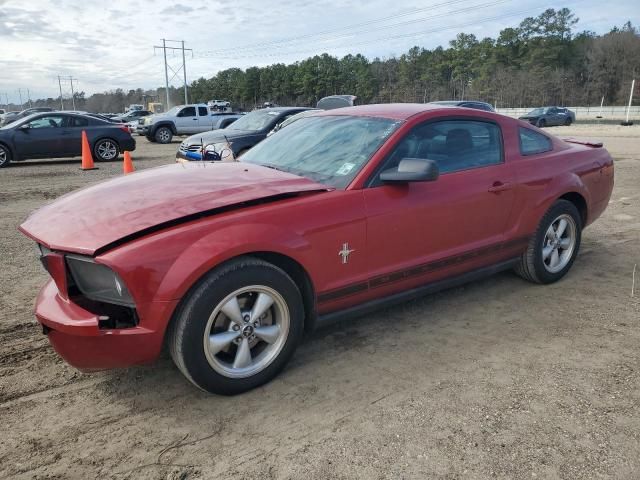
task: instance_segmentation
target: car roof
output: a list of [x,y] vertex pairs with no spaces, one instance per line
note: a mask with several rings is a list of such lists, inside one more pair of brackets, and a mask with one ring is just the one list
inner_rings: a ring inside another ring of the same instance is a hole
[[376,104],[348,107],[330,110],[318,113],[317,116],[347,115],[376,117],[387,118],[397,120],[405,120],[417,114],[433,110],[440,110],[444,108],[450,108],[442,105],[430,104],[408,103],[397,103],[395,104]]
[[265,108],[256,110],[257,111],[271,111],[275,112],[296,111],[303,111],[308,110],[312,107],[267,107],[269,108]]

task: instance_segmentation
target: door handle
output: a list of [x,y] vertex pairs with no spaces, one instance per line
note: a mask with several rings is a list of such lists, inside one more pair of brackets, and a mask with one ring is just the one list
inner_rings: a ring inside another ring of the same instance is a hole
[[196,118],[191,119],[194,121],[195,121],[199,120]]
[[488,188],[488,192],[493,193],[498,193],[504,191],[511,190],[509,189],[513,188],[512,184],[507,182],[505,183],[499,181],[495,181],[493,185]]

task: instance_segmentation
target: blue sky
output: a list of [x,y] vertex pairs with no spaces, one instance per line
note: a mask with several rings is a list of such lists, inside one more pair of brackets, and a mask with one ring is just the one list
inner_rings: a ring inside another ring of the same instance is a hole
[[[186,47],[194,49],[193,58],[187,54],[187,79],[191,81],[202,76],[209,77],[224,68],[292,62],[324,52],[339,56],[349,53],[361,53],[370,58],[398,55],[415,45],[431,48],[447,44],[459,32],[473,33],[479,38],[496,36],[502,28],[517,25],[525,16],[536,16],[547,8],[569,7],[580,19],[577,29],[603,33],[629,20],[640,26],[640,0],[613,1],[579,0],[555,3],[542,0],[476,0],[392,1],[374,0],[351,2],[332,0],[188,0],[122,1],[33,0],[29,1],[0,0],[0,104],[5,102],[5,92],[11,102],[18,102],[18,88],[25,98],[28,87],[32,99],[58,95],[57,75],[74,76],[76,89],[91,93],[117,88],[156,87],[164,84],[164,69],[160,52],[154,53],[153,46],[160,44],[162,37],[186,41]],[[178,67],[181,57],[169,54],[170,65]],[[65,94],[70,93],[69,84],[62,84]],[[170,83],[180,85],[181,74]]]

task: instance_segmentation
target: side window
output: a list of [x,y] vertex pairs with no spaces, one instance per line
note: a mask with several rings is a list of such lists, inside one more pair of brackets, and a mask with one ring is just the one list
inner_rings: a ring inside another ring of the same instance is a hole
[[502,139],[500,127],[496,124],[490,122],[470,120],[443,120],[418,125],[402,139],[384,163],[382,170],[397,167],[402,158],[417,158],[433,160],[437,162],[441,174],[494,165],[502,163],[503,155]]
[[546,152],[552,150],[552,143],[549,138],[542,134],[526,128],[520,127],[519,130],[519,135],[520,151],[521,155],[531,155]]
[[209,115],[207,107],[198,107],[198,112],[199,116],[207,116]]
[[88,120],[84,118],[80,117],[68,117],[68,126],[71,127],[84,127],[88,126]]
[[180,117],[194,117],[196,116],[196,112],[195,107],[184,107],[177,116]]
[[45,116],[40,118],[39,118],[32,121],[28,124],[30,129],[51,128],[57,128],[62,126],[63,122],[63,117],[59,116]]

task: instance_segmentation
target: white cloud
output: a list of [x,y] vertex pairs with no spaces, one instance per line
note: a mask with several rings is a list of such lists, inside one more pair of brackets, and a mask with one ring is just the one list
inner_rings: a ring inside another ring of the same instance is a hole
[[[349,53],[362,53],[370,58],[401,54],[415,44],[429,48],[447,44],[459,31],[495,37],[502,28],[516,25],[526,16],[535,16],[549,6],[539,0],[434,0],[428,3],[416,0],[372,0],[347,4],[338,0],[273,0],[267,4],[253,0],[193,0],[176,3],[168,0],[137,2],[114,0],[108,2],[65,0],[0,0],[0,95],[7,91],[10,100],[17,100],[17,88],[30,89],[32,98],[58,95],[57,75],[71,75],[78,80],[75,88],[90,93],[116,88],[156,87],[164,84],[164,70],[161,52],[154,54],[153,45],[160,45],[162,37],[186,41],[186,47],[194,49],[194,58],[187,56],[188,81],[203,76],[209,77],[220,69],[293,62],[314,54],[326,52],[340,56]],[[640,24],[640,0],[609,2],[603,15],[601,2],[592,0],[556,5],[570,7],[581,20],[577,27],[602,33],[629,20],[636,24]],[[181,63],[181,54],[169,53],[169,61],[175,69]],[[394,15],[413,10],[417,12],[399,17]],[[171,84],[180,85],[181,73]],[[272,42],[291,38],[296,40],[279,43]],[[321,36],[309,36],[326,31],[332,32]]]

